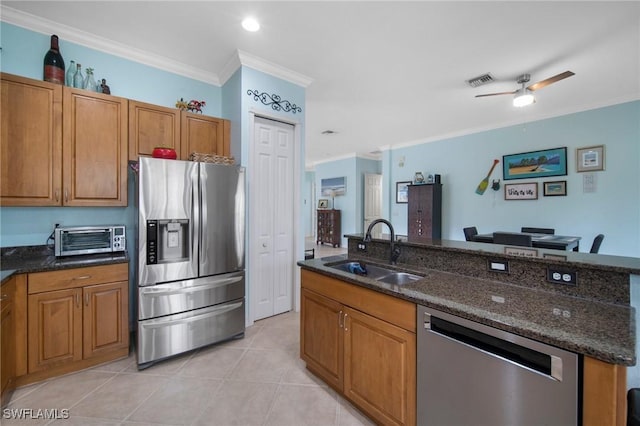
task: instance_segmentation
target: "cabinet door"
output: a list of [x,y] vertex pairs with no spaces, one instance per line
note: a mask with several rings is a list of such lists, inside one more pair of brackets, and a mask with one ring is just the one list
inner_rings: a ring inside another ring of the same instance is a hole
[[188,160],[190,155],[195,152],[205,154],[211,154],[229,156],[230,154],[229,121],[223,119],[206,116],[199,114],[181,111],[181,125],[180,158],[184,160]]
[[345,396],[361,407],[381,424],[396,425],[415,424],[416,360],[415,353],[416,349],[415,334],[381,320],[349,308],[345,308],[344,333],[345,340],[344,391]]
[[81,302],[82,290],[78,288],[34,294],[28,295],[28,357],[29,373],[44,370],[82,359],[82,306]]
[[8,401],[12,391],[15,386],[16,366],[16,340],[15,317],[15,306],[14,302],[16,282],[15,276],[2,285],[0,293],[0,396],[0,406],[4,407]]
[[61,153],[62,149],[62,86],[6,74],[2,74],[1,90],[0,159],[0,203],[4,206],[53,206],[61,204],[62,173]]
[[83,287],[84,302],[83,317],[83,337],[84,346],[83,355],[85,359],[100,355],[105,352],[128,347],[128,284],[127,281]]
[[84,90],[65,87],[63,93],[64,120],[63,155],[63,204],[71,206],[127,206],[128,112],[126,99],[92,92]]
[[308,368],[337,390],[342,390],[343,372],[344,336],[342,330],[343,310],[342,305],[330,299],[302,288],[301,297],[301,357],[307,364]]
[[160,146],[174,149],[178,153],[180,153],[180,110],[173,108],[168,108],[150,104],[129,100],[129,161],[138,161],[139,156],[151,156],[154,148]]

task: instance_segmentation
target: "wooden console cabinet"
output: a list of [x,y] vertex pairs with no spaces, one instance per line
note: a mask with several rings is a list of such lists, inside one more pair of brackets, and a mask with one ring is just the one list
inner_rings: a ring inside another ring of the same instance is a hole
[[442,184],[432,184],[408,185],[408,239],[412,242],[418,242],[428,240],[441,238],[442,212]]
[[300,356],[307,363],[307,368],[356,405],[379,424],[392,425],[416,425],[416,305],[409,302],[303,269],[301,273],[302,282],[301,303]]
[[330,244],[334,247],[340,247],[341,241],[341,214],[340,210],[330,209],[317,209],[317,244],[321,244],[326,243]]

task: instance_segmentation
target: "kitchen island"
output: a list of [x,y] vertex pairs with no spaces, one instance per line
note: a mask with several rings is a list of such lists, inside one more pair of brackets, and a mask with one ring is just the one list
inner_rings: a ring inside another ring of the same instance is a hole
[[[321,281],[360,288],[407,302],[431,307],[450,314],[564,349],[581,355],[583,360],[582,412],[583,424],[625,424],[626,367],[636,364],[635,341],[635,310],[630,303],[630,276],[640,274],[640,260],[578,253],[561,253],[551,250],[536,250],[535,254],[511,247],[450,241],[435,241],[431,244],[400,243],[402,252],[395,269],[424,276],[419,280],[400,285],[389,284],[333,268],[335,264],[351,259],[388,265],[390,241],[376,240],[366,243],[366,250],[361,250],[362,235],[349,235],[349,255],[301,261],[303,301],[308,282],[314,283],[310,291],[323,292]],[[548,282],[548,273],[557,269],[578,278],[575,286]],[[500,272],[491,268],[502,264]],[[305,348],[301,347],[301,355],[305,358]],[[303,303],[302,321],[305,316]]]

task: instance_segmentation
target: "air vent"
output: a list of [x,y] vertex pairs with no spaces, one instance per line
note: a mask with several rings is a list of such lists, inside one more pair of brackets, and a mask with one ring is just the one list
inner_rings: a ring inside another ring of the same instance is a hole
[[490,73],[487,73],[468,80],[467,83],[472,87],[477,87],[493,82],[494,80]]
[[321,134],[326,135],[334,134],[338,132],[331,130],[325,130],[321,132]]

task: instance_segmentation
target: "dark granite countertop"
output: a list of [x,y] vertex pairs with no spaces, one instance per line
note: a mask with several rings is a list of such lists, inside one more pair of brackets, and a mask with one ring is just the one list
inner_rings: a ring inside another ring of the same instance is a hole
[[0,248],[0,268],[3,280],[16,273],[25,273],[42,272],[73,268],[123,263],[128,262],[129,258],[126,252],[87,255],[60,257],[55,257],[52,247],[44,246],[25,246]]
[[342,255],[297,262],[301,267],[368,288],[398,297],[461,317],[613,364],[631,366],[636,364],[635,345],[635,309],[628,305],[604,303],[582,298],[567,296],[531,288],[435,270],[406,269],[399,265],[397,269],[424,275],[424,279],[403,285],[391,285],[331,268],[330,265],[344,261],[348,256]]

